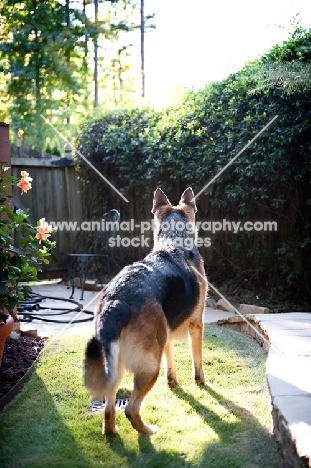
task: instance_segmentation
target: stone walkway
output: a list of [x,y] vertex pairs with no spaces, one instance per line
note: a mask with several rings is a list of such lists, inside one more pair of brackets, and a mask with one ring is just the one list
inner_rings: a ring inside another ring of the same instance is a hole
[[[253,336],[264,348],[267,352],[266,370],[267,380],[271,395],[274,432],[281,449],[286,466],[295,468],[302,467],[311,467],[311,313],[255,314],[245,316],[246,321],[237,314],[214,309],[207,307],[204,318],[205,323],[215,323],[233,326]],[[39,335],[50,336],[60,334],[93,332],[93,325],[91,321],[79,323],[51,323],[34,320],[29,324],[38,330]],[[33,291],[44,296],[52,296],[63,299],[69,298],[71,290],[63,284],[44,284],[39,286],[32,286]],[[94,312],[99,293],[91,291],[85,291],[84,300],[79,302],[80,290],[75,290],[76,301],[84,306],[87,311]],[[76,311],[56,318],[60,320],[69,321],[75,317],[79,320],[90,319],[91,315]],[[56,301],[58,308],[68,308],[68,303]],[[45,302],[48,307],[54,307],[53,299],[47,299],[41,305]]]
[[239,315],[216,321],[221,325],[230,324],[253,336],[267,350],[266,374],[271,397],[274,432],[287,467],[311,467],[311,313],[293,312],[293,313],[245,315],[247,323]]

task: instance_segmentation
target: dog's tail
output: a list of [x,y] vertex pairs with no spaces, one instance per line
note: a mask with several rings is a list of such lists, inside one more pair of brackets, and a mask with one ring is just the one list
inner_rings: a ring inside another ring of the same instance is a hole
[[95,399],[99,400],[103,400],[105,395],[105,390],[107,381],[105,369],[104,364],[104,351],[102,346],[100,342],[96,337],[92,337],[87,344],[85,353],[84,368],[84,383],[86,387],[89,392]]
[[92,396],[99,400],[104,399],[106,392],[117,384],[119,377],[119,367],[120,337],[122,330],[127,324],[130,318],[130,309],[128,305],[122,301],[114,301],[105,303],[105,326],[101,331],[100,339],[95,336],[89,340],[86,347],[84,365],[84,383],[87,389]]

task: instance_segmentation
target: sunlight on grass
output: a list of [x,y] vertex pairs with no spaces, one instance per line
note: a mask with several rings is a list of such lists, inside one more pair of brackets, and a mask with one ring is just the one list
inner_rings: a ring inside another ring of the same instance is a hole
[[[87,335],[68,337],[55,342],[42,355],[29,382],[16,400],[3,411],[0,433],[6,447],[0,454],[0,466],[29,468],[40,467],[127,467],[139,468],[152,467],[233,467],[277,467],[281,465],[271,433],[271,405],[265,377],[265,358],[259,346],[251,338],[232,330],[214,325],[206,326],[203,355],[205,375],[210,384],[204,388],[196,386],[192,379],[191,363],[187,342],[176,343],[176,361],[180,386],[172,390],[168,388],[162,370],[159,379],[143,402],[142,415],[146,422],[160,426],[159,433],[151,437],[137,434],[132,428],[124,413],[117,412],[118,435],[106,437],[101,434],[102,414],[89,415],[88,410],[92,402],[82,385],[82,362]],[[118,397],[128,397],[132,388],[132,376],[126,373]]]

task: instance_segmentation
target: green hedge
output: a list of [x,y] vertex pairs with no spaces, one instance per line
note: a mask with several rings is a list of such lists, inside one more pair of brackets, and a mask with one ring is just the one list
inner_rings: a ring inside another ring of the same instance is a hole
[[[161,186],[170,196],[172,192],[177,202],[177,194],[189,185],[197,192],[203,187],[277,114],[277,119],[197,200],[199,210],[198,215],[204,218],[250,220],[277,220],[279,228],[277,234],[243,235],[229,237],[222,232],[214,236],[213,243],[222,260],[218,271],[249,271],[258,278],[269,275],[269,280],[276,279],[285,285],[298,283],[306,285],[311,282],[311,235],[310,231],[311,177],[311,93],[301,89],[289,93],[281,87],[275,86],[255,91],[259,84],[259,73],[269,61],[285,60],[288,49],[288,60],[297,59],[293,52],[296,40],[299,47],[299,60],[302,60],[302,44],[310,45],[311,32],[295,35],[281,48],[276,47],[260,61],[246,65],[244,69],[220,82],[211,84],[201,91],[187,93],[178,105],[163,111],[148,109],[121,109],[107,112],[100,118],[84,124],[77,137],[77,144],[80,150],[108,179],[113,181],[129,200],[135,199],[135,206],[131,210],[116,197],[104,183],[98,183],[98,177],[90,167],[81,160],[80,167],[85,186],[96,192],[95,200],[104,200],[108,208],[119,207],[126,217],[134,214],[144,219],[149,216],[152,193],[157,186]],[[205,253],[206,258],[217,258]]]

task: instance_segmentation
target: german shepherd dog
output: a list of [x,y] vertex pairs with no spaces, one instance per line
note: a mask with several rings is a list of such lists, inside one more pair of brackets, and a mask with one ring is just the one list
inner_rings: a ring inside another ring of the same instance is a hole
[[193,375],[196,383],[202,386],[205,382],[202,364],[203,315],[207,286],[202,259],[196,247],[195,214],[197,210],[192,189],[186,188],[177,206],[172,206],[162,189],[157,188],[154,194],[153,210],[155,226],[154,233],[154,248],[143,260],[126,267],[113,279],[99,301],[94,315],[95,335],[87,344],[84,365],[84,383],[91,395],[97,399],[105,401],[105,408],[102,433],[117,433],[115,406],[116,394],[126,368],[134,374],[134,388],[124,412],[132,425],[139,433],[150,434],[157,432],[157,426],[147,426],[140,416],[141,403],[158,378],[162,355],[165,359],[167,381],[170,388],[178,385],[174,355],[174,341],[188,336],[193,365]]

